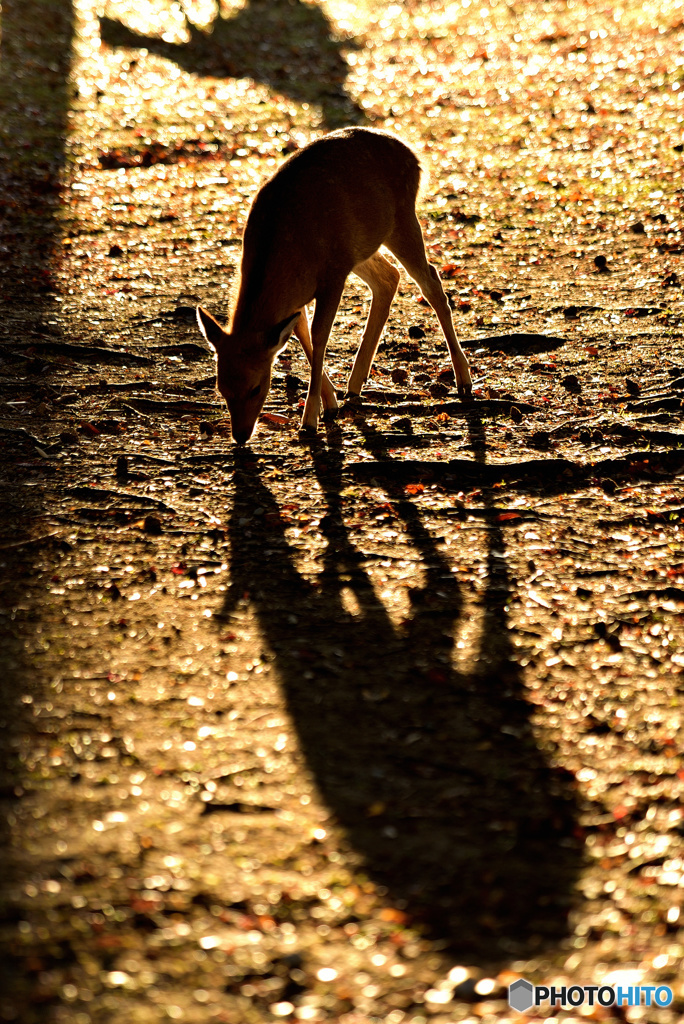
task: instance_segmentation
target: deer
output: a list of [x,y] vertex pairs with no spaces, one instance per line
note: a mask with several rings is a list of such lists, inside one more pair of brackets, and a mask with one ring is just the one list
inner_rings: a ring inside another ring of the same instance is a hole
[[[448,303],[437,269],[428,261],[416,207],[421,175],[421,164],[412,149],[394,135],[377,129],[349,127],[326,134],[290,155],[254,197],[244,229],[240,271],[229,329],[225,330],[209,312],[200,305],[196,311],[199,328],[216,353],[218,390],[228,404],[233,440],[239,445],[249,442],[268,394],[274,360],[294,333],[310,363],[310,381],[300,427],[303,436],[316,434],[322,404],[324,418],[334,418],[339,408],[335,389],[324,370],[324,355],[347,278],[352,272],[371,289],[371,300],[367,321],[348,381],[345,399],[358,396],[369,374],[400,278],[399,270],[379,252],[381,245],[397,258],[435,312],[447,343],[460,399],[469,398],[472,388],[468,362],[459,344]],[[315,305],[310,328],[306,308],[314,301]]]

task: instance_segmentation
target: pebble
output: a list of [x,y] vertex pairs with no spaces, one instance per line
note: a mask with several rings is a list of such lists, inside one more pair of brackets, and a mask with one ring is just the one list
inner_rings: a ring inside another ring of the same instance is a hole
[[544,430],[537,430],[532,433],[529,440],[531,446],[539,448],[549,448],[550,440],[548,432]]
[[389,420],[391,426],[395,429],[409,434],[413,434],[413,423],[409,416]]

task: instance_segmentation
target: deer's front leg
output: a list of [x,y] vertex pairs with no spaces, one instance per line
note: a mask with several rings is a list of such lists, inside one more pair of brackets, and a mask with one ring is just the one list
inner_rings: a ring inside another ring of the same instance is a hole
[[345,278],[328,286],[316,296],[316,306],[311,331],[312,353],[310,383],[301,424],[302,429],[307,432],[315,432],[317,428],[321,401],[324,359],[327,343],[343,290]]
[[[300,342],[311,367],[313,360],[313,348],[306,310],[305,306],[301,311],[299,319],[294,328],[294,332]],[[335,415],[339,407],[334,386],[324,371],[322,377],[321,395],[324,411]]]

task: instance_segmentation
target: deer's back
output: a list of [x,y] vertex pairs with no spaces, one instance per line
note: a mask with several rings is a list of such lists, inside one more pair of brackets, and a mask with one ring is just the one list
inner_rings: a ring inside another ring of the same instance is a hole
[[276,320],[311,300],[327,282],[348,276],[354,266],[371,256],[390,235],[396,220],[406,210],[413,211],[420,180],[420,163],[410,148],[390,134],[369,129],[351,128],[331,133],[292,155],[259,191],[251,207],[244,233],[240,288],[233,323],[257,320]]
[[417,157],[404,143],[389,134],[368,129],[352,128],[332,133],[316,141],[290,157],[258,193],[249,215],[244,241],[246,252],[252,244],[259,248],[280,243],[291,246],[299,236],[308,250],[314,249],[320,258],[334,240],[337,249],[366,249],[375,242],[375,247],[362,258],[371,255],[390,232],[398,210],[414,206],[420,178],[420,167]]

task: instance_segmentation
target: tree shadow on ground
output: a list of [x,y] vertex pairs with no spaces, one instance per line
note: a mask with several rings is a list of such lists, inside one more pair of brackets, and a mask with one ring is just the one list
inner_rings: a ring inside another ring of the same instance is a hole
[[321,106],[324,126],[330,129],[366,120],[363,112],[344,90],[349,68],[340,50],[359,46],[351,41],[341,42],[335,38],[333,28],[321,7],[298,0],[250,0],[236,13],[226,16],[219,11],[209,29],[200,29],[185,17],[189,41],[181,44],[169,43],[158,37],[133,32],[119,21],[104,17],[100,19],[102,40],[109,45],[141,48],[172,61],[189,73],[218,77],[250,78],[300,103],[305,102]]
[[[534,738],[509,635],[506,610],[510,589],[500,529],[490,532],[482,633],[476,671],[467,674],[454,668],[455,645],[467,610],[458,576],[402,486],[385,486],[407,541],[407,556],[419,561],[425,581],[410,592],[411,611],[400,626],[390,616],[366,569],[370,556],[355,544],[342,516],[343,455],[332,428],[328,447],[312,445],[314,469],[330,509],[319,525],[327,541],[322,572],[311,582],[298,571],[296,552],[287,539],[285,518],[248,454],[236,468],[236,496],[230,526],[232,586],[225,610],[248,591],[266,641],[272,649],[302,750],[322,796],[376,883],[388,888],[387,899],[407,912],[464,961],[490,963],[537,951],[565,935],[579,856],[573,833],[576,809],[566,776],[547,763]],[[353,593],[357,613],[349,613],[344,591]],[[372,430],[366,429],[367,448],[376,448]]]
[[[0,302],[0,358],[3,364],[1,398],[35,398],[50,370],[43,361],[15,353],[13,343],[44,329],[55,334],[58,328],[44,327],[57,308],[53,272],[62,245],[58,219],[67,127],[68,91],[74,18],[71,0],[3,0],[0,49]],[[12,885],[34,866],[25,847],[22,822],[31,816],[30,806],[21,797],[27,771],[18,750],[37,733],[31,702],[40,697],[43,684],[26,650],[26,636],[32,636],[40,624],[42,607],[28,595],[28,584],[48,546],[48,559],[57,558],[52,539],[40,542],[38,521],[44,511],[44,488],[29,467],[39,460],[27,433],[15,429],[16,411],[0,427],[0,725],[0,863],[2,918],[0,937],[4,952],[0,957],[0,1015],[4,1014],[4,1000],[15,985],[32,983],[21,976],[26,957],[17,954],[16,920],[26,914],[12,904]]]

